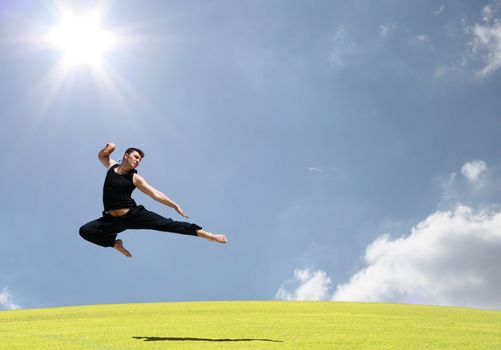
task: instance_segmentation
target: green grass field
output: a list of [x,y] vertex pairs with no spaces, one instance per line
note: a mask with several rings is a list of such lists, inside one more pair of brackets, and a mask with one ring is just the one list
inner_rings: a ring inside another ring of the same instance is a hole
[[65,349],[271,349],[358,349],[469,349],[501,349],[501,312],[459,308],[363,303],[257,301],[253,302],[199,302],[105,305],[7,311],[0,311],[0,349]]

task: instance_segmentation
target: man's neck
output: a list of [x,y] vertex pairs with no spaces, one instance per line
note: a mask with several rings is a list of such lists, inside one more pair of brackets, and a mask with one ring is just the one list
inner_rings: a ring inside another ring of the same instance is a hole
[[133,170],[133,166],[132,168],[129,164],[122,163],[116,169],[119,174],[126,174]]

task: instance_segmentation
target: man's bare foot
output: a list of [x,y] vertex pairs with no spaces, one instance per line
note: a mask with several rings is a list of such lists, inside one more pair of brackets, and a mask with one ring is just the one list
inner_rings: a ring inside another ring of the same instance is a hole
[[202,230],[198,230],[197,233],[198,236],[214,242],[221,243],[227,243],[228,241],[227,237],[223,234],[215,234]]
[[119,239],[115,241],[114,248],[115,249],[127,257],[131,257],[132,256],[130,252],[123,246],[123,243],[121,239]]
[[212,237],[208,238],[208,240],[220,243],[227,243],[228,241],[227,237],[223,234],[213,234]]

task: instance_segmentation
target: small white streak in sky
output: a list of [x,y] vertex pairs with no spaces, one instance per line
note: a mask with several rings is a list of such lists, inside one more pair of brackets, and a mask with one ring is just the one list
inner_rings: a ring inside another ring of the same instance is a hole
[[443,6],[439,6],[441,7],[435,11],[434,10],[434,14],[433,12],[434,16],[440,16],[443,12],[445,8],[445,5],[441,5]]

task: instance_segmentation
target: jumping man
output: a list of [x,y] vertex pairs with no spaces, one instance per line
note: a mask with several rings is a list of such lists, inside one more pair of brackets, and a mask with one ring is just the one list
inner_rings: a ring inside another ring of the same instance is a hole
[[105,247],[112,247],[127,257],[131,257],[131,253],[125,248],[121,239],[116,239],[118,233],[128,229],[148,229],[202,237],[210,241],[221,243],[227,243],[227,237],[222,234],[215,234],[205,231],[198,225],[191,223],[176,221],[161,216],[145,209],[143,205],[138,206],[131,196],[132,192],[136,187],[155,200],[174,209],[183,217],[189,218],[178,204],[171,200],[163,193],[148,184],[144,178],[138,174],[136,170],[144,156],[143,151],[137,148],[127,148],[120,164],[110,158],[110,154],[115,150],[116,146],[112,143],[108,143],[105,148],[99,151],[98,156],[101,163],[108,169],[103,188],[103,199],[104,209],[102,217],[86,224],[80,228],[80,235],[85,239],[95,244]]

